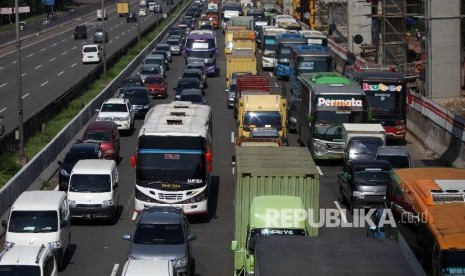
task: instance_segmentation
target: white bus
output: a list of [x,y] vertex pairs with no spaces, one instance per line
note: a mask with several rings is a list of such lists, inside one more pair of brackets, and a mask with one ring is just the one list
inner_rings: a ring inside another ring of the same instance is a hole
[[138,212],[147,207],[158,205],[173,205],[182,207],[187,214],[208,214],[208,200],[210,176],[212,161],[212,145],[211,141],[212,133],[211,108],[205,105],[197,105],[190,102],[181,102],[177,101],[167,104],[158,104],[147,113],[144,123],[139,133],[136,153],[131,158],[131,164],[136,170],[135,199],[135,208]]

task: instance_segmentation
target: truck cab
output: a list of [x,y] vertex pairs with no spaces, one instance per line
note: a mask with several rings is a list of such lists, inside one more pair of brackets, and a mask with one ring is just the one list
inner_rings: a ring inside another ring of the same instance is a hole
[[386,191],[390,181],[390,176],[391,164],[385,160],[352,160],[348,165],[347,169],[343,172],[338,173],[337,178],[340,190],[340,197],[346,204],[349,208],[352,213],[355,208],[369,208],[381,206],[385,206],[386,200]]

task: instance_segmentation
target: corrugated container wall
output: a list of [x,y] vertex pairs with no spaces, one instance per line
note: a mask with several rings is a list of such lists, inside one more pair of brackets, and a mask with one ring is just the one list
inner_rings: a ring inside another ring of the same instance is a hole
[[[307,211],[312,209],[314,221],[318,221],[319,205],[319,175],[314,162],[309,152],[306,148],[294,147],[236,147],[236,154],[235,173],[236,177],[235,198],[235,239],[240,245],[245,244],[247,226],[249,219],[249,213],[251,201],[255,196],[266,195],[282,195],[297,196],[301,197]],[[312,228],[307,224],[308,232],[310,236],[318,236],[318,228]]]

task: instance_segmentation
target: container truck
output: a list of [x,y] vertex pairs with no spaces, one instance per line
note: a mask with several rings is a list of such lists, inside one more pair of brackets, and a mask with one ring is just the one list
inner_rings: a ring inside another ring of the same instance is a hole
[[230,41],[227,42],[225,49],[225,53],[228,54],[238,50],[241,51],[245,49],[250,49],[250,50],[254,55],[256,51],[256,41],[255,32],[250,30],[234,30],[236,31],[232,31],[232,33],[228,32],[228,36],[230,36]]
[[[235,208],[234,239],[230,245],[234,255],[234,275],[250,275],[254,270],[254,260],[253,256],[255,239],[265,236],[274,237],[285,236],[318,236],[318,228],[312,228],[306,219],[310,217],[315,221],[319,220],[318,216],[319,210],[319,175],[314,162],[307,149],[298,147],[236,147],[235,166],[235,179],[236,183],[234,207]],[[291,217],[283,216],[290,210],[295,210],[295,213],[305,214],[308,216]]]
[[257,65],[256,56],[252,53],[245,54],[234,54],[226,56],[226,87],[230,87],[229,86],[233,72],[250,72],[254,75],[258,74],[257,73]]

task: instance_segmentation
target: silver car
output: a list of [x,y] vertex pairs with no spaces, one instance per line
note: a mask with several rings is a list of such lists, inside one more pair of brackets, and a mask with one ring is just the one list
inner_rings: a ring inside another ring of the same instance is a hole
[[170,45],[171,51],[173,55],[181,55],[182,49],[183,51],[181,37],[179,36],[171,36],[167,39],[166,43]]
[[195,235],[191,234],[188,221],[182,209],[174,206],[155,206],[143,210],[136,222],[135,228],[132,235],[124,235],[122,239],[131,241],[128,255],[128,259],[163,259],[173,261],[177,275],[190,275],[194,271],[191,268],[192,263],[191,246],[191,242],[196,239]]
[[137,75],[141,78],[142,82],[145,82],[145,78],[149,75],[156,75],[163,74],[163,72],[160,66],[156,64],[144,64],[141,68]]

